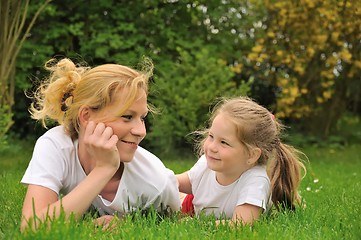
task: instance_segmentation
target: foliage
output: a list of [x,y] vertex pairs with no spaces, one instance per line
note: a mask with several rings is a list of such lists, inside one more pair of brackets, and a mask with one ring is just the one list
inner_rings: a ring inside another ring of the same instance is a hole
[[300,147],[311,146],[316,147],[314,148],[320,147],[324,148],[327,147],[331,147],[337,149],[342,149],[347,146],[357,143],[361,143],[361,120],[359,116],[352,114],[348,114],[343,115],[338,121],[334,133],[330,134],[327,138],[323,138],[310,134],[305,133],[301,130],[299,126],[295,125],[289,128],[287,134],[284,139],[292,144]]
[[[293,2],[285,8],[286,1],[246,1],[230,0],[194,1],[117,1],[107,0],[99,1],[95,4],[84,4],[78,1],[63,0],[52,2],[45,7],[28,36],[17,59],[15,95],[16,101],[13,107],[15,123],[11,131],[22,137],[37,136],[44,131],[30,119],[27,111],[30,101],[24,96],[24,90],[29,93],[45,75],[43,64],[50,58],[68,57],[78,62],[86,62],[92,66],[110,62],[136,66],[143,54],[154,60],[155,73],[151,87],[150,102],[161,109],[161,114],[149,119],[148,135],[144,143],[158,152],[187,147],[186,135],[203,125],[213,101],[220,95],[243,94],[250,88],[249,95],[284,119],[300,124],[302,128],[312,133],[322,132],[327,136],[335,127],[336,121],[350,102],[358,111],[360,82],[359,60],[358,23],[360,18],[356,2],[316,1],[314,6],[308,1]],[[32,2],[29,6],[29,17],[39,9],[39,3]],[[326,41],[318,41],[322,35],[328,35]]]
[[296,1],[275,1],[269,0],[265,1],[266,15],[263,21],[258,24],[256,44],[251,50],[247,57],[247,65],[257,72],[257,79],[277,86],[277,117],[284,118],[301,119],[300,123],[304,129],[323,136],[327,136],[335,126],[338,120],[347,109],[350,102],[355,106],[359,105],[361,68],[361,57],[360,53],[361,47],[361,19],[360,2],[355,0],[337,1],[308,0]]
[[153,148],[151,149],[162,149],[163,154],[174,150],[174,146],[181,147],[185,145],[184,140],[188,134],[195,130],[206,126],[209,115],[210,107],[215,98],[223,96],[246,95],[249,88],[245,82],[237,87],[235,82],[231,81],[233,73],[229,67],[228,69],[224,60],[215,58],[213,53],[201,48],[193,55],[181,48],[177,48],[180,54],[179,60],[174,64],[170,64],[165,69],[163,64],[159,65],[164,68],[161,69],[155,81],[157,92],[151,96],[150,101],[156,105],[162,113],[155,117],[151,123],[150,134],[146,139]]
[[[119,63],[135,67],[141,57],[145,55],[154,60],[155,68],[154,84],[150,87],[155,95],[150,96],[151,103],[162,109],[161,118],[150,119],[148,135],[150,140],[143,143],[157,147],[159,152],[165,150],[163,143],[167,143],[167,149],[175,149],[184,146],[185,135],[194,130],[203,123],[206,118],[211,103],[214,99],[222,94],[244,94],[247,86],[242,78],[234,78],[233,69],[228,66],[235,48],[239,43],[234,40],[235,33],[230,33],[231,29],[239,25],[240,20],[237,16],[237,9],[242,7],[235,1],[227,1],[222,4],[215,4],[219,1],[203,1],[192,3],[181,1],[102,1],[95,5],[87,5],[68,0],[53,2],[45,8],[23,49],[19,58],[18,65],[17,84],[20,89],[31,89],[39,79],[43,78],[45,73],[41,67],[45,61],[52,57],[59,58],[63,56],[69,57],[78,62],[86,62],[92,66],[109,62]],[[29,121],[25,110],[30,102],[18,91],[19,102],[15,107],[20,113],[15,116],[16,123],[14,128],[21,136],[34,132],[32,124],[22,124]],[[170,103],[177,108],[171,110],[164,109]],[[174,93],[180,94],[177,99],[172,99]],[[171,131],[161,131],[162,127]],[[29,78],[35,82],[30,83]],[[218,46],[223,46],[221,51]],[[176,133],[171,137],[172,132]]]

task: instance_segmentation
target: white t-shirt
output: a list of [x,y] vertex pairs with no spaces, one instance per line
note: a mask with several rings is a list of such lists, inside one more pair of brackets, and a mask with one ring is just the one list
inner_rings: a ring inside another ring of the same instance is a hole
[[[180,203],[176,177],[170,169],[166,168],[159,158],[141,147],[138,147],[132,161],[128,163],[124,163],[124,171],[114,200],[110,202],[99,196],[92,202],[92,206],[98,210],[101,215],[106,214],[113,214],[116,212],[120,215],[138,209],[146,209],[152,206],[159,211],[164,209],[166,205],[177,212],[180,208]],[[49,130],[37,140],[31,161],[20,183],[39,185],[51,189],[60,196],[65,195],[72,191],[86,176],[78,158],[78,140],[73,141],[67,134],[65,134],[63,126],[58,126]]]
[[216,172],[208,168],[205,156],[203,155],[194,166],[190,169],[188,173],[192,187],[192,192],[194,196],[193,203],[196,215],[204,212],[207,215],[214,214],[216,218],[232,218],[236,206],[238,206],[246,203],[261,207],[267,211],[270,187],[270,182],[265,167],[261,166],[255,166],[243,173],[236,181],[229,185],[225,186],[219,184],[216,179]]

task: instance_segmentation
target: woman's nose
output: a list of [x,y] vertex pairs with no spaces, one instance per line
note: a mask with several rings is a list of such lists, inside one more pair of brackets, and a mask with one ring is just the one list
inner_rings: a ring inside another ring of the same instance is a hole
[[131,133],[134,135],[141,137],[144,137],[146,134],[146,129],[145,124],[143,120],[139,120],[135,122],[134,121],[134,125],[132,129],[131,128]]

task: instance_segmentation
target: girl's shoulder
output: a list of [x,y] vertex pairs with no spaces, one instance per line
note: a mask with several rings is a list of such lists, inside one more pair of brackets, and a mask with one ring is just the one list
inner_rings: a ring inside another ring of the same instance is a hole
[[261,181],[269,182],[269,178],[267,172],[266,166],[265,166],[258,165],[251,168],[242,174],[240,178],[241,182],[248,181],[254,181],[254,179],[258,179]]

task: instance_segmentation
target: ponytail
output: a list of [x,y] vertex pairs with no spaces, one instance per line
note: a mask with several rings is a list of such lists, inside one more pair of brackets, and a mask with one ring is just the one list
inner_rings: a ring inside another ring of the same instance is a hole
[[268,172],[270,179],[271,183],[272,195],[271,199],[274,204],[278,210],[284,208],[288,209],[295,210],[296,204],[299,205],[301,204],[301,199],[298,193],[298,189],[301,178],[301,169],[305,170],[304,164],[300,161],[300,157],[303,153],[291,146],[282,143],[278,141],[275,147],[275,158],[269,162],[268,168]]

